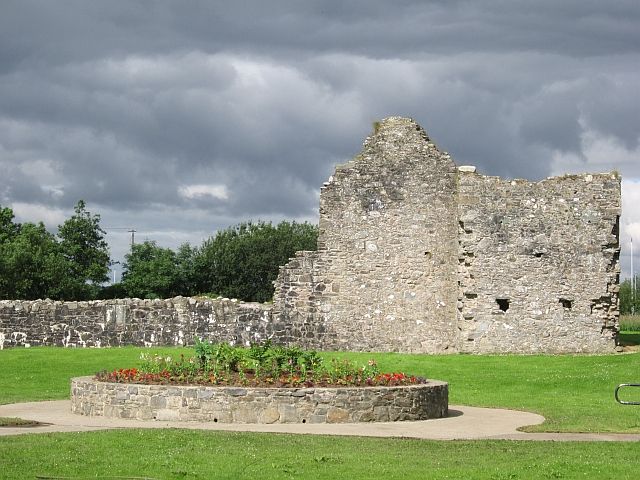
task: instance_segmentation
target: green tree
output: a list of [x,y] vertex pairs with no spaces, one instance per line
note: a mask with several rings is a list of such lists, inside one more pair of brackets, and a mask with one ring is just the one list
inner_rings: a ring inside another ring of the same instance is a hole
[[64,261],[58,244],[54,236],[48,232],[42,222],[37,224],[29,223],[21,224],[13,222],[14,216],[13,211],[9,208],[0,207],[0,298],[9,299],[34,299],[48,297],[54,299],[62,298],[60,290],[65,281],[64,274]]
[[159,247],[152,241],[146,241],[140,244],[133,245],[131,253],[127,254],[125,258],[122,286],[129,297],[150,298],[168,298],[182,293],[180,286],[180,273],[177,255],[171,249]]
[[92,214],[86,210],[85,202],[80,200],[75,207],[73,216],[68,219],[58,227],[58,236],[60,240],[60,248],[67,265],[59,265],[66,270],[67,280],[64,285],[65,289],[62,294],[65,298],[78,300],[90,298],[94,298],[97,294],[99,285],[107,281],[110,261],[108,245],[104,238],[105,232],[100,226],[100,216]]
[[242,223],[219,232],[213,237],[205,241],[197,253],[194,262],[194,267],[196,274],[196,289],[202,292],[210,292],[247,301],[255,301],[264,302],[272,299],[274,290],[273,283],[277,276],[280,266],[285,264],[298,250],[316,250],[317,244],[318,228],[308,223],[284,222],[274,227],[270,222]]
[[180,246],[176,254],[177,272],[177,294],[185,296],[191,296],[197,293],[196,286],[197,277],[196,266],[196,261],[197,249],[192,247],[187,243]]
[[620,283],[619,301],[620,313],[623,315],[627,315],[635,311],[636,314],[640,314],[640,276],[636,276],[635,282],[636,286],[635,296],[634,297],[631,279],[626,279]]
[[35,299],[48,297],[55,299],[62,298],[57,288],[64,283],[64,269],[60,268],[64,260],[54,236],[48,232],[42,223],[36,224],[26,223],[19,226],[16,233],[10,239],[0,243],[0,297],[8,299]]
[[19,230],[20,225],[13,222],[14,216],[12,209],[0,206],[0,298],[11,298],[13,289],[10,273],[11,265],[9,259],[9,245],[15,237]]
[[14,238],[18,234],[21,225],[13,222],[14,217],[14,213],[12,209],[0,206],[0,245]]

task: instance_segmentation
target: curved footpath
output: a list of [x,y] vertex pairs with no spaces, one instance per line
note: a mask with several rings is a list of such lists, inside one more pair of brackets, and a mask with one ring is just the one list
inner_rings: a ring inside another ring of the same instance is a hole
[[424,421],[345,424],[227,424],[206,422],[179,422],[145,421],[82,416],[71,413],[70,400],[0,405],[0,417],[16,417],[48,424],[34,427],[0,427],[0,436],[34,433],[65,432],[76,432],[122,428],[179,428],[207,430],[339,435],[383,437],[400,437],[439,440],[488,439],[576,441],[640,441],[640,434],[570,433],[527,433],[516,431],[522,426],[541,424],[545,417],[532,413],[501,409],[495,409],[461,406],[449,406],[449,417]]

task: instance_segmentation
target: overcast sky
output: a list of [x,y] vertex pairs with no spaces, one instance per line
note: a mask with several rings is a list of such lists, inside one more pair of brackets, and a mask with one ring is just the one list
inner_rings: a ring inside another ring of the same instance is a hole
[[630,275],[629,236],[636,238],[635,265],[640,268],[640,2],[591,0],[481,1],[266,1],[0,0],[0,205],[12,207],[19,221],[44,221],[51,230],[71,215],[74,203],[84,198],[90,211],[101,215],[115,261],[121,260],[128,247],[128,228],[136,228],[136,240],[149,239],[173,248],[186,241],[196,245],[219,229],[248,219],[317,221],[319,188],[335,167],[357,154],[374,121],[390,115],[411,116],[423,126],[441,149],[450,152],[457,164],[475,164],[481,173],[536,180],[556,174],[618,170],[623,176],[622,258],[623,276]]

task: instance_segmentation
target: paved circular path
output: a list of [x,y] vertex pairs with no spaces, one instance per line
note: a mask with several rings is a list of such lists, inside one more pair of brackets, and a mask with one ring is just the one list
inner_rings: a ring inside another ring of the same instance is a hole
[[101,417],[87,417],[71,413],[70,400],[0,405],[0,417],[16,417],[50,424],[33,427],[0,427],[0,436],[21,434],[55,432],[75,432],[123,428],[178,428],[229,431],[238,431],[363,436],[384,437],[401,437],[440,440],[474,439],[546,440],[569,441],[640,441],[640,434],[554,433],[527,433],[516,431],[520,427],[541,424],[545,417],[532,413],[502,409],[495,409],[461,406],[449,406],[449,417],[415,422],[386,422],[347,424],[228,424],[205,422],[179,422],[145,421],[125,419],[109,419]]

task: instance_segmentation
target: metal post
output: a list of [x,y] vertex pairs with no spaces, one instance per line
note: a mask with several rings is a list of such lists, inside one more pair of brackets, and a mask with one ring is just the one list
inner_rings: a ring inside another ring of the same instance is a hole
[[632,315],[635,315],[636,289],[636,279],[634,269],[633,261],[634,257],[633,242],[632,236],[630,239],[631,259],[631,274],[632,298],[631,311]]
[[120,261],[116,261],[112,263],[113,280],[113,284],[117,283],[116,282],[116,270],[115,266],[118,265],[122,264],[121,263]]

